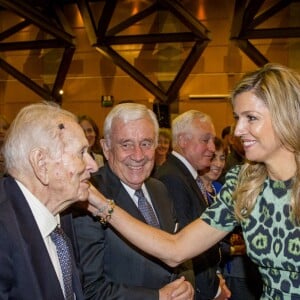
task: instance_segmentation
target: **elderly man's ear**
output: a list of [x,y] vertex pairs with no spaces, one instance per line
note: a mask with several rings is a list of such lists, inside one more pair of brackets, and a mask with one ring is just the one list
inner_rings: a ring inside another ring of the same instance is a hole
[[32,169],[35,175],[40,182],[45,185],[48,185],[49,181],[49,177],[47,165],[47,159],[48,155],[46,149],[42,148],[36,148],[31,150],[29,157],[29,161],[32,167]]
[[105,139],[101,139],[100,142],[100,144],[102,148],[103,153],[106,159],[108,160],[109,150],[109,146],[108,148],[107,141]]

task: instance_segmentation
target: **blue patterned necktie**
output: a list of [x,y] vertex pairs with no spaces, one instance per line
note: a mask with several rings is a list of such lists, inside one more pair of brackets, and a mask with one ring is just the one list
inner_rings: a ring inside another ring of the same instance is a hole
[[56,247],[56,249],[63,277],[63,280],[65,292],[65,299],[68,300],[73,300],[74,298],[72,284],[72,265],[70,251],[69,241],[63,230],[59,227],[57,226],[50,235],[50,236]]
[[142,190],[140,189],[138,190],[136,190],[135,195],[138,199],[138,208],[148,224],[154,227],[160,228],[160,226],[157,218],[151,206],[148,202],[144,195]]
[[204,198],[207,205],[208,206],[210,206],[212,204],[211,199],[207,196],[207,192],[205,187],[200,177],[201,176],[197,176],[196,181],[199,188]]

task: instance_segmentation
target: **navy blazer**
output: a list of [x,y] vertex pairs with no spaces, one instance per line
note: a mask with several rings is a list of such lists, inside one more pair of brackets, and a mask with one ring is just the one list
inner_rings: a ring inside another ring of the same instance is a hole
[[[9,176],[0,180],[0,299],[31,300],[64,300],[64,296],[52,263],[40,232],[30,208],[21,190],[13,178]],[[77,300],[83,299],[82,290],[77,271],[74,266],[73,271],[73,283],[74,291]]]
[[[159,299],[159,289],[173,280],[178,277],[175,270],[167,266],[160,261],[152,257],[138,249],[125,239],[111,227],[101,225],[99,221],[90,216],[83,215],[74,218],[74,222],[80,253],[80,260],[83,274],[84,292],[86,299],[101,299],[105,300],[112,299],[144,300]],[[106,197],[114,200],[117,204],[136,218],[145,222],[143,217],[116,175],[112,172],[107,164],[92,177],[92,182]],[[150,196],[162,229],[172,233],[175,228],[175,220],[173,207],[166,189],[162,183],[155,179],[149,178],[145,183]]]
[[[199,218],[206,208],[207,204],[196,182],[188,168],[174,155],[170,154],[164,164],[158,168],[154,175],[158,179],[164,183],[170,193],[173,200],[179,227],[182,228],[196,219]],[[215,246],[193,259],[196,284],[196,300],[213,299],[218,290],[219,283],[219,279],[216,273],[220,260],[219,247]]]

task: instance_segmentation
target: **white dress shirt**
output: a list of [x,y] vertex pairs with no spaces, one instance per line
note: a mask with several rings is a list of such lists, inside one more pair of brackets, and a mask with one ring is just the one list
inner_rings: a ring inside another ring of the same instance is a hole
[[51,232],[56,228],[56,226],[60,224],[60,219],[59,214],[55,217],[47,208],[47,207],[42,204],[42,202],[37,199],[22,183],[16,180],[16,181],[22,192],[31,210],[40,232],[48,252],[51,261],[53,265],[61,286],[63,293],[65,293],[62,273],[55,245],[52,240],[50,236]]

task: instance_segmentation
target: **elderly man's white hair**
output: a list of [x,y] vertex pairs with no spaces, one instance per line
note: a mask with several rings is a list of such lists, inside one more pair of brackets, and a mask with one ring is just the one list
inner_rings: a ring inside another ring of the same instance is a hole
[[57,105],[53,103],[45,103],[47,102],[28,105],[20,110],[10,126],[2,150],[4,156],[6,169],[9,174],[22,173],[27,172],[31,169],[29,159],[29,154],[32,149],[40,147],[48,149],[51,155],[60,155],[63,148],[63,143],[60,137],[64,126],[63,121],[67,119],[77,122],[77,118],[72,113],[62,109]]
[[175,118],[172,122],[172,144],[173,148],[174,148],[178,146],[178,139],[180,135],[185,134],[188,136],[190,132],[192,125],[192,124],[195,119],[199,119],[202,122],[212,122],[211,117],[208,115],[200,111],[196,110],[190,110],[181,114]]
[[155,131],[155,147],[157,146],[159,126],[155,113],[151,110],[146,107],[145,105],[136,103],[123,103],[115,106],[110,112],[105,119],[103,131],[107,146],[111,147],[110,146],[111,140],[111,131],[113,123],[117,120],[120,120],[126,124],[128,122],[146,118],[150,119],[153,123]]

